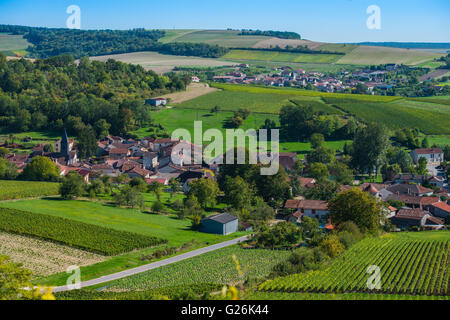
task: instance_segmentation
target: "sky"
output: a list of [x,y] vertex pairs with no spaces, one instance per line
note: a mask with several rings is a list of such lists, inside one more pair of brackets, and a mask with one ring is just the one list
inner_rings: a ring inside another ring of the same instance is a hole
[[[361,42],[365,41],[382,42],[386,41],[405,42],[450,42],[450,1],[446,0],[330,0],[220,0],[108,0],[0,0],[0,24],[52,27],[66,27],[66,20],[70,15],[65,12],[70,5],[78,5],[81,10],[81,29],[128,29],[135,28],[158,29],[250,29],[292,31],[299,33],[304,39],[327,42]],[[367,8],[373,4],[380,8],[381,29],[369,29],[366,23],[368,19]]]

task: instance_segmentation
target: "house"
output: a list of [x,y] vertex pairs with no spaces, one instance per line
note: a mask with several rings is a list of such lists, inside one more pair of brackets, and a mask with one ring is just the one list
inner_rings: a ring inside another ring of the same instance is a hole
[[437,176],[433,176],[427,180],[432,185],[436,187],[443,188],[448,185],[447,184],[445,178]]
[[316,182],[317,181],[313,178],[309,178],[299,177],[299,180],[302,188],[313,188],[315,186]]
[[191,78],[191,82],[194,83],[199,83],[200,82],[200,78],[199,78],[196,76],[192,76]]
[[438,148],[429,148],[425,149],[416,149],[412,151],[411,152],[411,156],[416,164],[417,163],[418,163],[420,158],[422,158],[422,157],[426,159],[428,164],[437,165],[444,161],[444,154],[442,149]]
[[320,220],[326,219],[330,213],[328,209],[328,204],[326,201],[314,200],[287,200],[285,204],[285,209],[292,211],[296,211],[291,215],[289,215],[288,219],[294,219],[301,220],[302,216],[307,216],[311,218],[316,218]]
[[408,174],[399,174],[393,177],[392,184],[409,184],[413,183],[420,184],[424,182],[424,181],[428,179],[428,176],[424,175]]
[[130,156],[131,152],[126,148],[114,148],[110,150],[109,153],[110,158],[115,160],[122,159],[126,158],[126,157]]
[[436,217],[447,218],[447,217],[450,213],[450,205],[449,205],[445,202],[438,202],[431,205],[431,211]]
[[279,164],[288,172],[292,170],[297,160],[297,154],[295,153],[280,153],[279,156]]
[[199,231],[206,233],[225,235],[228,235],[237,232],[239,227],[239,221],[237,217],[226,213],[222,214],[219,214],[211,216],[201,220],[201,226]]
[[166,106],[167,104],[167,99],[163,98],[153,98],[145,101],[145,104],[150,105],[156,107],[162,106]]
[[145,169],[150,170],[157,167],[158,165],[158,153],[154,152],[145,152],[143,155],[143,164]]
[[408,229],[414,226],[419,227],[423,227],[426,223],[427,218],[432,217],[427,212],[421,209],[400,209],[395,216],[390,219],[391,223],[400,229]]
[[395,184],[397,185],[392,185],[385,188],[381,193],[383,200],[387,199],[389,196],[393,195],[397,195],[418,196],[420,197],[425,196],[430,196],[433,194],[433,190],[429,189],[417,184]]

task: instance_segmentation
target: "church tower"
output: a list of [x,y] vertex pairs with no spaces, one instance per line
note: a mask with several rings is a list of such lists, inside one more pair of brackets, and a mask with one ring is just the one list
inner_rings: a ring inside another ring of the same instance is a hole
[[61,140],[61,147],[60,152],[62,156],[68,157],[69,155],[70,148],[69,147],[69,143],[70,145],[69,139],[67,134],[66,129],[64,129],[64,133]]

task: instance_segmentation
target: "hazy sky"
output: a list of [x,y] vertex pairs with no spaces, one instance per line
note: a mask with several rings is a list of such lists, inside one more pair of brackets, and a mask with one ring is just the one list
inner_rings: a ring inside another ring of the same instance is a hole
[[[168,29],[223,29],[230,28],[239,29],[244,28],[251,29],[293,31],[300,33],[304,39],[333,42],[388,41],[417,42],[450,42],[450,0],[369,0],[256,0],[157,0],[22,0],[0,0],[0,24],[12,24],[32,26],[65,27],[68,16],[66,10],[69,5],[78,5],[81,9],[81,29],[126,29],[138,27]],[[369,30],[365,24],[369,16],[366,11],[370,5],[378,5],[381,10],[381,30]]]

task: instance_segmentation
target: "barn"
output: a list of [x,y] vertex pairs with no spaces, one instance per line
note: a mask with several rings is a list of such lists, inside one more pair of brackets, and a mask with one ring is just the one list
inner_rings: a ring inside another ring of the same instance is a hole
[[201,232],[214,234],[227,235],[237,232],[239,223],[237,217],[224,213],[226,214],[219,214],[210,216],[206,218],[201,221],[202,223],[200,229]]

